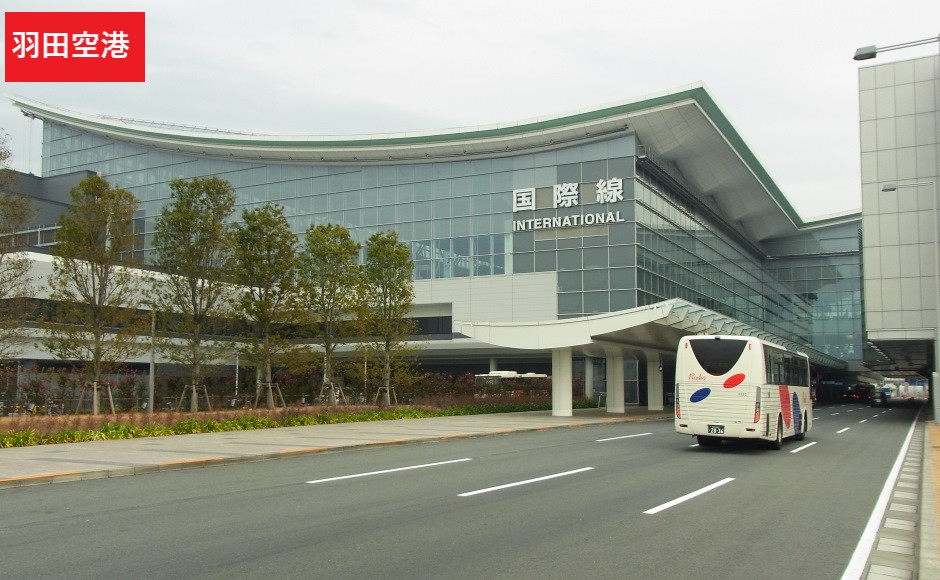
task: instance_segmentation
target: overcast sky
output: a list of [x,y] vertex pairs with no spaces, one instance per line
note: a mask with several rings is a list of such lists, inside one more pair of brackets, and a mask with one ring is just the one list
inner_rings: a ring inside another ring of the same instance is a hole
[[[856,48],[868,45],[885,46],[937,36],[940,31],[940,3],[935,0],[792,0],[788,2],[673,0],[666,1],[362,0],[299,1],[191,0],[117,1],[3,0],[4,11],[145,11],[147,36],[146,83],[4,83],[2,94],[21,96],[79,112],[271,134],[331,135],[432,130],[518,120],[587,108],[702,82],[804,219],[860,208],[857,69],[867,64],[851,60]],[[5,98],[0,103],[0,126],[8,135],[14,169],[41,174],[39,122],[28,120]],[[937,44],[881,54],[874,64],[938,53]]]

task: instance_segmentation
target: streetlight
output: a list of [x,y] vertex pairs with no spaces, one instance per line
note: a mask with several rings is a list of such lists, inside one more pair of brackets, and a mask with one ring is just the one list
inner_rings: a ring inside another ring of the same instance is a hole
[[901,49],[916,46],[928,44],[940,41],[940,34],[936,37],[907,42],[895,45],[891,45],[883,47],[869,46],[858,48],[853,58],[858,61],[871,59],[875,58],[878,53],[888,51]]
[[931,180],[925,180],[906,184],[888,183],[884,184],[881,189],[882,192],[891,192],[905,188],[927,186],[931,186],[931,197],[933,205],[933,221],[935,262],[934,267],[935,289],[935,307],[934,366],[932,374],[932,382],[931,397],[935,422],[940,422],[940,384],[938,380],[938,364],[940,364],[940,229],[937,218],[938,200],[936,182]]
[[151,304],[151,341],[150,364],[148,382],[148,398],[147,413],[152,415],[154,411],[155,370],[155,340],[156,318],[156,306]]

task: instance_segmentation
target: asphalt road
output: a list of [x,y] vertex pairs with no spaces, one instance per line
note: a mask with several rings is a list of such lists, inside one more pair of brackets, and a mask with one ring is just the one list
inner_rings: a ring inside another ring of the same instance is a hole
[[841,578],[914,419],[915,408],[817,407],[817,421],[805,442],[787,441],[780,452],[752,444],[726,444],[717,449],[695,448],[693,439],[673,433],[671,422],[625,423],[352,450],[264,462],[5,490],[0,521],[0,578],[238,578],[262,576],[320,578],[779,578]]

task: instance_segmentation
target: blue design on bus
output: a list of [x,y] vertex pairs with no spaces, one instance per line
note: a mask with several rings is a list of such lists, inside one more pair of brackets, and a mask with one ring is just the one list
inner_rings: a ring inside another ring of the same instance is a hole
[[711,392],[710,388],[705,387],[698,390],[692,393],[690,397],[690,402],[695,403],[699,402],[703,400],[709,396]]
[[793,392],[792,399],[792,415],[794,419],[794,428],[796,433],[800,433],[802,430],[802,416],[800,404],[797,394]]

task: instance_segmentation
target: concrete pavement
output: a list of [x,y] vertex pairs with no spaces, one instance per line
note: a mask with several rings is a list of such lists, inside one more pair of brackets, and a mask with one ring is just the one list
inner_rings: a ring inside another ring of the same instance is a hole
[[[605,409],[575,410],[572,417],[555,417],[548,411],[351,423],[119,440],[114,440],[0,449],[0,490],[33,485],[124,476],[176,469],[200,467],[230,463],[268,460],[337,449],[579,426],[596,424],[671,419],[671,412],[629,408],[623,414],[607,413]],[[888,509],[882,521],[862,577],[868,579],[940,579],[940,554],[937,540],[940,530],[935,507],[940,504],[940,426],[922,421],[918,424]]]
[[579,409],[570,417],[555,417],[548,411],[348,423],[117,440],[111,440],[0,449],[0,489],[50,483],[132,475],[150,472],[237,462],[269,460],[286,456],[354,447],[473,436],[627,421],[671,419],[671,412],[629,409],[623,414],[607,413],[605,409]]

